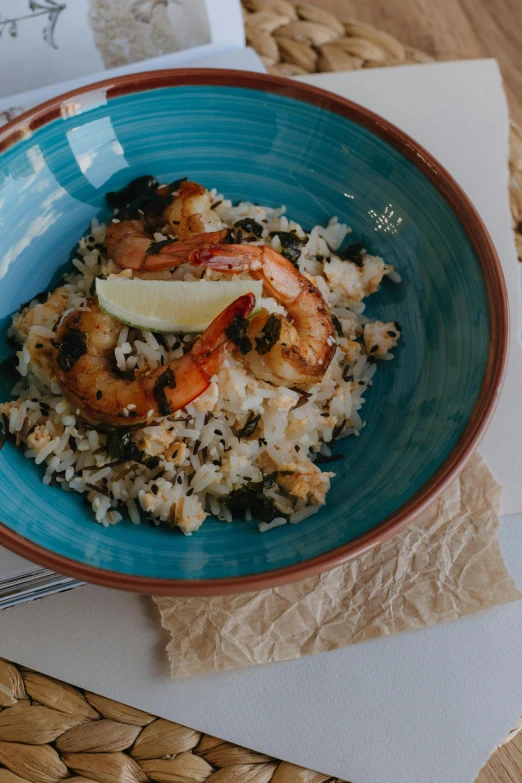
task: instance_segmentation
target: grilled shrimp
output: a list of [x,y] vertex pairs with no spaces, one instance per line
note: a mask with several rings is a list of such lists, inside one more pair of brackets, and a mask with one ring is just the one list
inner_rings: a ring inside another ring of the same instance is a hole
[[283,256],[265,245],[233,245],[209,246],[195,250],[190,256],[190,263],[224,273],[233,274],[248,272],[253,278],[262,280],[265,294],[274,298],[284,306],[288,312],[292,322],[280,315],[270,314],[263,308],[250,322],[248,333],[252,348],[244,357],[256,375],[279,385],[312,384],[321,379],[333,358],[336,348],[335,334],[330,312],[319,290],[308,280]]
[[[216,231],[222,227],[221,219],[212,209],[212,199],[208,190],[198,183],[192,181],[184,180],[180,183],[176,198],[164,209],[163,216],[168,223],[172,234],[178,237],[181,241],[194,234]],[[157,190],[160,195],[164,192],[164,187]]]
[[[132,207],[125,209],[120,213],[123,217],[116,217],[107,228],[106,243],[108,255],[118,266],[144,272],[149,272],[186,262],[190,253],[197,247],[223,242],[229,231],[222,228],[221,220],[211,208],[212,202],[210,194],[200,183],[183,180],[176,184],[178,189],[173,200],[169,201],[170,195],[168,186],[160,186],[154,196],[154,214],[147,214],[142,209],[139,216],[126,217],[136,211]],[[167,223],[169,232],[176,239],[154,242],[153,233]],[[198,234],[198,239],[192,237]]]
[[[228,274],[247,272],[254,278],[263,280],[265,293],[279,301],[287,310],[292,322],[279,315],[270,315],[264,308],[250,321],[248,336],[254,349],[247,352],[246,361],[256,375],[278,384],[312,384],[323,376],[333,357],[336,347],[334,328],[329,311],[319,290],[279,253],[264,245],[223,245],[229,229],[210,231],[221,223],[211,208],[211,196],[199,183],[184,181],[179,183],[176,198],[162,211],[162,218],[169,223],[172,233],[177,235],[179,241],[154,242],[147,228],[145,219],[113,221],[107,232],[106,243],[109,255],[118,266],[143,273],[162,271],[187,262]],[[168,187],[162,186],[156,191],[159,196],[168,197]],[[246,345],[243,341],[242,352]]]
[[[108,429],[114,427],[145,423],[156,416],[165,416],[187,405],[205,391],[234,345],[226,333],[238,323],[243,323],[254,307],[255,299],[252,293],[238,298],[221,313],[195,342],[188,353],[147,374],[136,375],[133,379],[126,379],[116,372],[114,354],[121,328],[121,323],[101,310],[96,298],[88,300],[88,309],[78,309],[68,314],[58,328],[56,335],[54,360],[57,379],[63,395],[81,414],[86,421]],[[129,419],[124,414],[125,407],[129,413]]]

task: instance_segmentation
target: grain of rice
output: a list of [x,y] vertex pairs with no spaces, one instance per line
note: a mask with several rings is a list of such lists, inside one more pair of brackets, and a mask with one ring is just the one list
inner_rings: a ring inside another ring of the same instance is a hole
[[310,505],[300,510],[295,513],[288,519],[291,524],[296,524],[306,518],[315,514],[320,510],[320,506],[316,505]]
[[40,450],[39,450],[35,459],[35,464],[40,464],[52,453],[54,449],[59,443],[59,438],[54,438]]
[[[258,526],[259,532],[265,532],[272,529],[286,524],[287,523],[287,519],[283,517],[276,517],[270,522],[261,522]],[[316,513],[315,511],[312,513]]]

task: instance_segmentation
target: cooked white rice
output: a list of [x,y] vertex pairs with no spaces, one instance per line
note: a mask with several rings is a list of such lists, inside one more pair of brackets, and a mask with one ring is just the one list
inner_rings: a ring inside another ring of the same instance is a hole
[[[34,300],[14,317],[9,336],[23,346],[17,352],[20,379],[13,389],[14,400],[0,406],[11,437],[26,447],[25,455],[44,467],[43,484],[60,484],[63,490],[80,492],[92,507],[96,521],[108,527],[127,516],[135,525],[148,518],[156,525],[167,523],[191,535],[210,513],[226,522],[232,522],[229,494],[243,488],[247,498],[253,482],[264,482],[265,510],[258,528],[263,531],[288,523],[297,523],[317,512],[325,501],[334,472],[320,469],[319,463],[329,461],[332,441],[359,434],[364,425],[360,412],[377,366],[375,359],[390,359],[400,336],[398,324],[373,322],[364,316],[364,296],[377,290],[384,275],[399,283],[399,274],[379,257],[364,254],[362,267],[335,255],[351,229],[333,217],[326,226],[314,226],[302,248],[298,268],[318,286],[342,330],[334,359],[321,382],[307,389],[308,399],[297,390],[273,385],[254,376],[235,356],[229,357],[207,391],[183,410],[135,431],[132,438],[145,453],[158,458],[153,468],[131,461],[114,465],[115,459],[104,450],[106,435],[86,425],[52,381],[44,350],[52,339],[57,316],[52,296],[66,296],[66,312],[85,305],[94,277],[115,274],[131,277],[133,273],[119,269],[105,256],[105,226],[93,221],[90,234],[80,240],[73,262],[74,270],[64,278],[65,292],[52,294],[43,304]],[[184,354],[184,344],[193,340],[191,336],[166,335],[164,341],[153,334],[122,326],[114,359],[119,372],[154,368]],[[242,218],[251,217],[263,226],[261,241],[281,251],[280,238],[271,232],[292,231],[306,238],[302,227],[285,216],[285,208],[274,209],[243,202],[236,206],[213,190],[212,197],[223,226],[231,227]],[[147,276],[181,280],[219,279],[219,274],[185,265],[176,270]],[[253,415],[261,415],[255,436],[239,439],[236,435]],[[283,307],[272,298],[261,302],[269,312],[286,313]],[[259,508],[246,506],[246,519],[259,518]],[[122,413],[129,417],[134,406],[130,405]]]

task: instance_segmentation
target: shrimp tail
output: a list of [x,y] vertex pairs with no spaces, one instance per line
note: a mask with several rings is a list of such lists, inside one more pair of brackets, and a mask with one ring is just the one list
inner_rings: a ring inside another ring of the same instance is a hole
[[204,246],[191,253],[189,260],[194,266],[202,266],[222,273],[235,274],[247,271],[254,279],[262,279],[266,295],[274,297],[286,307],[292,306],[302,290],[310,285],[286,258],[267,246],[261,245],[220,245]]
[[[254,351],[248,351],[246,341],[240,346],[242,353],[248,354],[248,363],[258,376],[279,383],[284,382],[288,385],[314,382],[316,378],[323,376],[333,357],[336,349],[335,333],[330,312],[326,303],[318,288],[286,258],[268,245],[216,245],[199,248],[190,255],[190,262],[196,266],[201,266],[226,274],[248,273],[254,278],[262,280],[264,294],[275,299],[287,309],[288,319],[274,313],[268,320],[265,316],[254,318],[250,323],[247,336],[252,347],[254,339],[258,348]],[[271,337],[268,346],[264,344],[267,328]]]
[[[189,257],[189,262],[196,266],[202,266],[216,271],[236,273],[245,272],[254,272],[262,268],[262,259],[259,246],[238,245],[226,245],[215,243],[210,243],[207,245],[201,246],[193,250]],[[237,253],[240,246],[241,252]]]
[[212,232],[194,234],[181,241],[152,243],[144,256],[140,270],[143,271],[159,271],[183,264],[188,263],[191,255],[196,250],[224,242],[229,234],[229,229],[223,229],[218,231]]
[[246,320],[254,308],[256,300],[254,294],[249,293],[239,297],[217,316],[197,341],[192,350],[191,355],[195,361],[202,364],[210,377],[215,374],[222,362],[217,358],[220,351],[224,349],[228,353],[236,342],[237,338],[234,329],[241,331],[241,326]]
[[149,272],[165,270],[188,262],[191,254],[198,249],[224,242],[229,234],[229,228],[213,232],[194,234],[181,241],[167,239],[155,243],[145,234],[141,225],[138,221],[123,221],[119,224],[112,225],[108,231],[107,242],[108,250],[113,260],[119,267],[136,271]]
[[159,413],[165,415],[184,407],[206,390],[210,384],[212,378],[219,370],[227,356],[236,345],[235,336],[240,327],[248,324],[247,319],[255,305],[255,296],[250,293],[238,298],[216,317],[194,344],[190,352],[166,367],[159,368],[149,378],[150,389],[155,399]]

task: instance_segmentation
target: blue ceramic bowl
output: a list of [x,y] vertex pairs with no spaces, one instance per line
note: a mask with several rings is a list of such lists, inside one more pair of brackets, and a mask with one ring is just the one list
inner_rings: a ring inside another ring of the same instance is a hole
[[[142,174],[153,174],[165,183],[186,175],[237,200],[251,200],[270,205],[286,204],[290,215],[307,228],[336,215],[364,236],[368,248],[394,264],[404,279],[401,285],[386,284],[369,300],[368,314],[402,323],[403,339],[396,361],[381,366],[363,411],[368,424],[359,438],[344,440],[338,447],[346,456],[338,463],[326,506],[313,518],[260,535],[256,522],[207,520],[197,535],[186,537],[170,530],[123,522],[108,529],[95,524],[79,495],[42,485],[42,470],[8,442],[0,453],[0,543],[34,561],[85,580],[143,592],[182,594],[207,594],[259,588],[300,578],[340,563],[391,536],[415,516],[456,476],[486,427],[499,390],[506,356],[507,304],[500,265],[483,224],[463,192],[432,157],[394,127],[360,107],[322,91],[282,79],[227,71],[166,71],[111,80],[56,99],[16,119],[0,133],[0,360],[12,351],[4,341],[11,314],[36,293],[52,285],[92,217],[104,217],[104,195]],[[7,399],[10,387],[3,381],[2,396]]]

